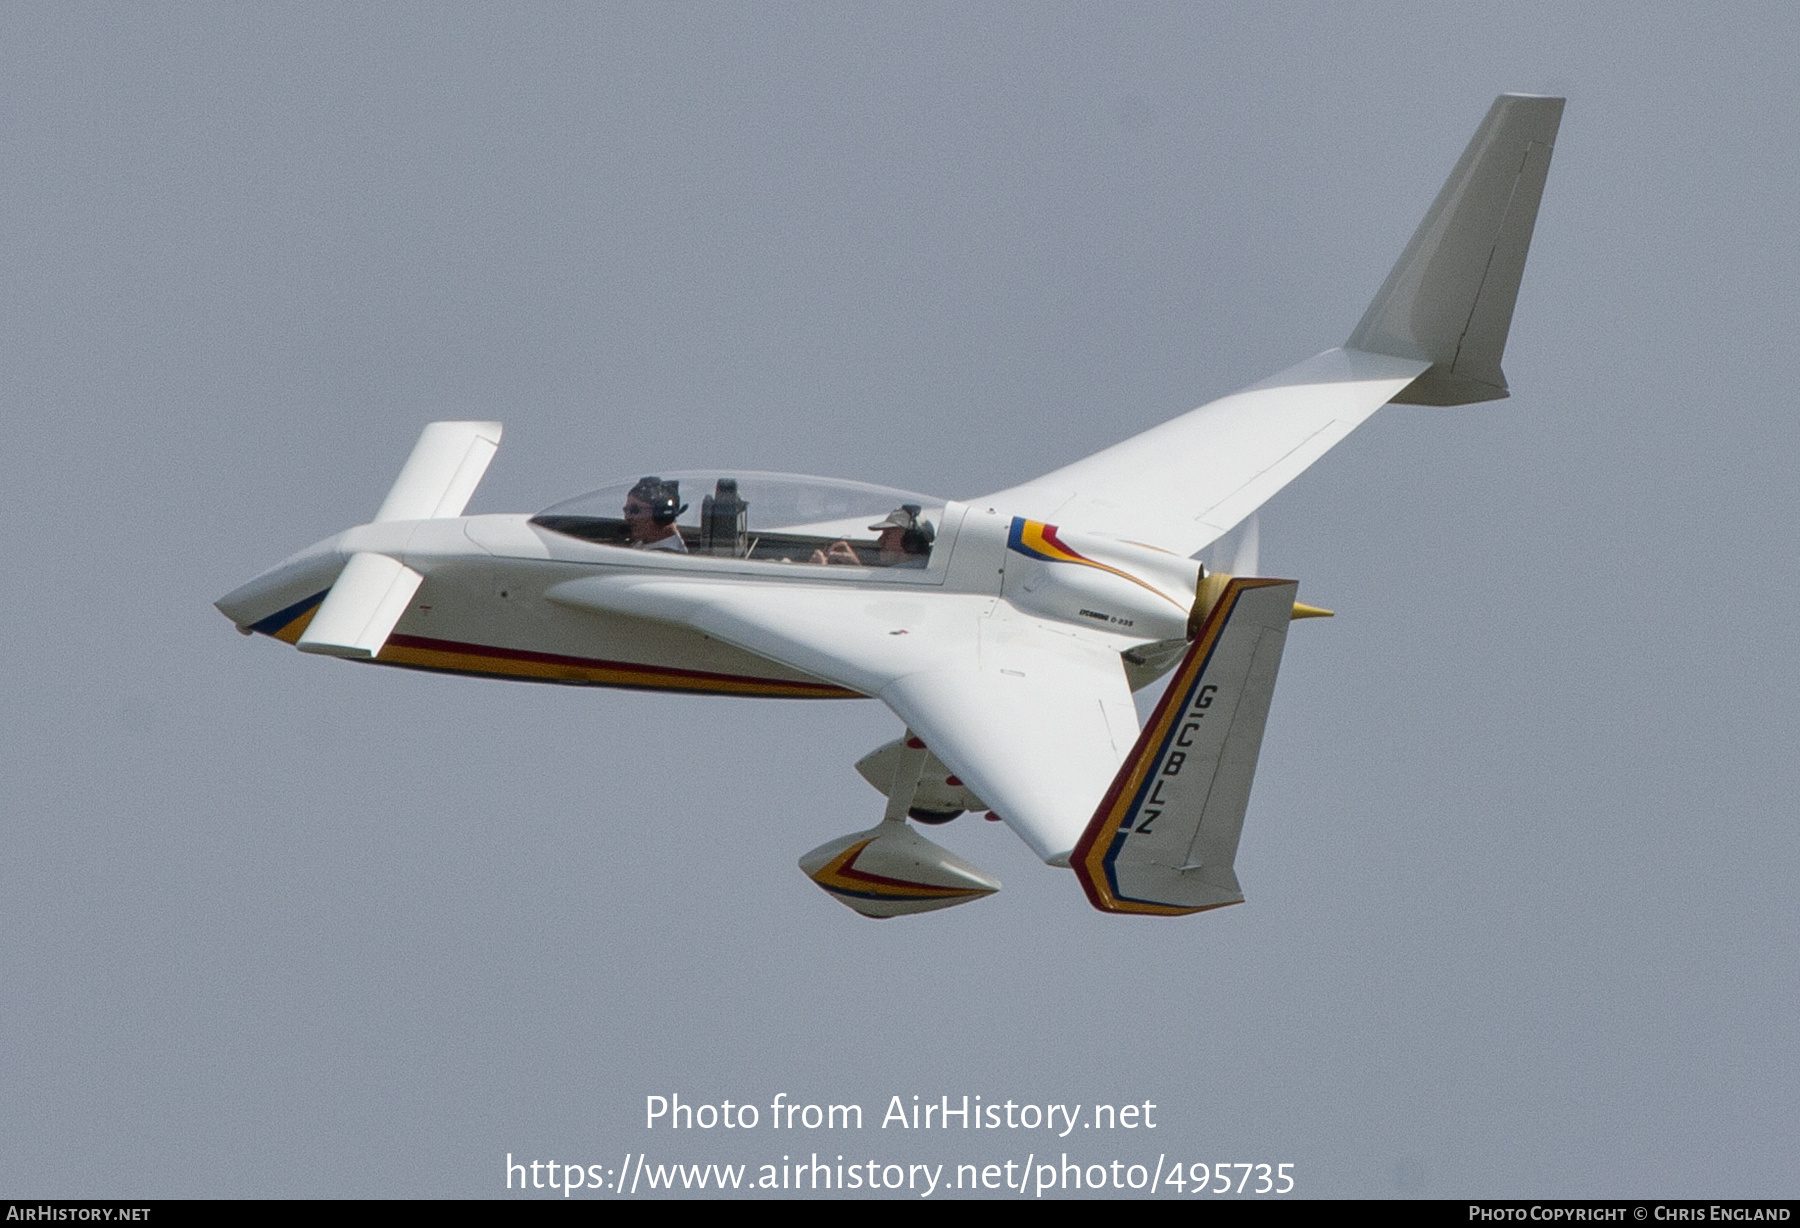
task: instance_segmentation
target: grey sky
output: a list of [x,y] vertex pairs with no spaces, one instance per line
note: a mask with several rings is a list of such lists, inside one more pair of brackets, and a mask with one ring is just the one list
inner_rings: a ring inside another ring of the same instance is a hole
[[[0,1193],[7,1195],[496,1195],[504,1153],[607,1163],[651,1143],[670,1159],[776,1160],[787,1139],[645,1136],[642,1097],[857,1099],[873,1111],[893,1093],[1163,1105],[1155,1143],[1082,1144],[1097,1157],[1292,1160],[1307,1195],[1793,1195],[1800,1144],[1796,859],[1794,481],[1800,20],[1792,6],[1392,6],[1265,6],[1235,17],[1194,6],[0,8],[0,470],[13,573],[0,595],[0,974]],[[1513,399],[1459,410],[1388,408],[1264,511],[1262,563],[1340,615],[1292,634],[1238,864],[1248,904],[1168,924],[1106,918],[999,826],[960,820],[941,839],[1007,883],[999,897],[942,914],[874,925],[831,902],[794,868],[801,852],[880,816],[851,762],[898,730],[880,705],[699,699],[515,685],[356,668],[237,637],[209,602],[288,552],[372,514],[426,420],[494,416],[508,433],[472,511],[532,510],[626,474],[714,466],[818,472],[959,496],[997,489],[1094,450],[1343,340],[1498,91],[1570,97],[1506,360]],[[957,1163],[1030,1149],[871,1130],[793,1146]]]

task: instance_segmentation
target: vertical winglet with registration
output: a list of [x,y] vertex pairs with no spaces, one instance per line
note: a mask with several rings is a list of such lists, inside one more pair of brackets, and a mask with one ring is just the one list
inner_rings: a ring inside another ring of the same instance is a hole
[[1233,578],[1209,613],[1151,717],[1076,846],[1070,862],[1093,906],[1103,912],[1149,915],[1179,915],[1242,902],[1234,861],[1297,586],[1286,580]]

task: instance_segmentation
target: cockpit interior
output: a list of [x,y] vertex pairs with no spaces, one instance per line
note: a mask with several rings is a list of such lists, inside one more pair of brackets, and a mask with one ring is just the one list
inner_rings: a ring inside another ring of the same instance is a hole
[[555,532],[602,545],[789,564],[840,566],[922,568],[928,565],[945,501],[925,495],[857,482],[794,475],[745,472],[738,474],[687,471],[617,482],[547,508],[530,522]]

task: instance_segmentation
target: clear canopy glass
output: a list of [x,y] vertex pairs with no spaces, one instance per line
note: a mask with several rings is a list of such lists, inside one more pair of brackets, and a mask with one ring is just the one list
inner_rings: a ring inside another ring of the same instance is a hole
[[[619,481],[545,509],[531,521],[545,528],[599,544],[776,562],[915,567],[926,566],[945,500],[931,496],[846,480],[761,472],[681,471]],[[663,515],[652,529],[642,510],[653,503]],[[636,519],[627,519],[628,505],[640,511]]]

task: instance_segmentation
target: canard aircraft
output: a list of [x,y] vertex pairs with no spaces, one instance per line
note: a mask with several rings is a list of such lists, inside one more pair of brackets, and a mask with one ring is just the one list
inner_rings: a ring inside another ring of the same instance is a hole
[[[818,885],[863,915],[885,917],[943,908],[993,893],[1000,883],[915,830],[975,811],[1008,824],[1046,864],[1072,869],[1094,907],[1110,913],[1179,915],[1243,901],[1234,863],[1289,620],[1328,612],[1297,604],[1294,581],[1255,576],[1255,510],[1387,402],[1450,407],[1508,396],[1501,357],[1563,107],[1561,98],[1504,95],[1496,100],[1392,271],[1345,344],[1038,479],[976,498],[950,500],[852,482],[753,472],[680,472],[618,483],[529,515],[462,515],[502,438],[499,422],[430,423],[373,519],[302,551],[216,602],[243,634],[264,633],[308,653],[417,669],[552,683],[817,699],[878,697],[905,728],[855,766],[888,800],[880,823],[812,850],[799,864]],[[1235,561],[1213,569],[1196,560],[1242,525]],[[1132,694],[1173,674],[1142,728]]]

